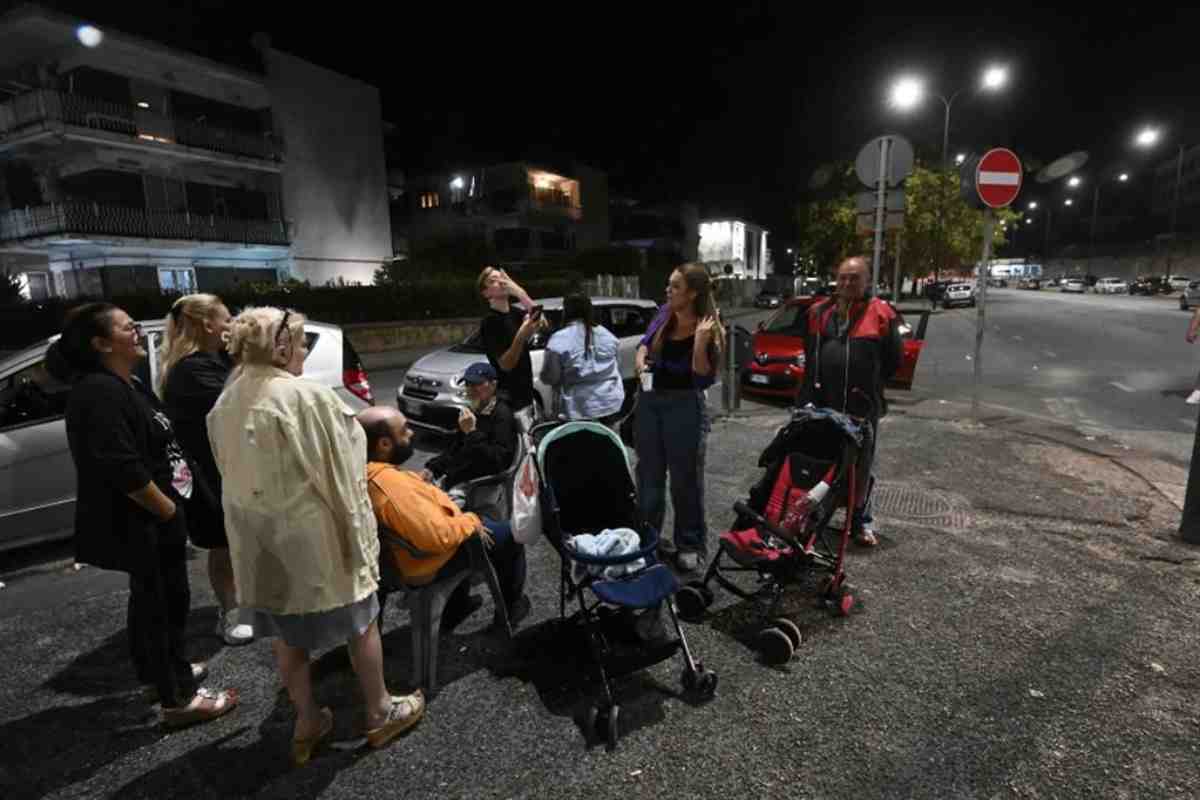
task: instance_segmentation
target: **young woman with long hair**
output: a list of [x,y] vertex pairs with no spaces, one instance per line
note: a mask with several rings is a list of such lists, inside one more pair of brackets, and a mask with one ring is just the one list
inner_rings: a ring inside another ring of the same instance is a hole
[[639,376],[650,372],[650,389],[643,388],[635,420],[635,445],[638,456],[639,499],[642,517],[661,531],[666,504],[666,477],[669,472],[674,520],[673,539],[662,538],[664,551],[677,551],[677,564],[682,571],[694,571],[707,553],[707,531],[703,497],[706,444],[709,427],[704,391],[713,384],[725,345],[725,335],[715,303],[713,282],[703,264],[687,263],[670,273],[665,303],[650,326],[637,351],[636,366]]

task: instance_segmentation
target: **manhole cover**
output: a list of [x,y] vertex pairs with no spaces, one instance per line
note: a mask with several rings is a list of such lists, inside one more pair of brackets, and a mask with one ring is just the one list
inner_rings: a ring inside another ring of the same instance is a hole
[[874,489],[872,500],[873,510],[893,516],[915,519],[926,519],[950,515],[955,509],[948,499],[932,490],[925,490],[899,485],[878,484]]

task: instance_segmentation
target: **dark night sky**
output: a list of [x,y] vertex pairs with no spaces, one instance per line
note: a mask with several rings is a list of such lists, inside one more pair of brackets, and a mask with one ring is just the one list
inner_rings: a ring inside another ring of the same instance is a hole
[[[49,2],[51,6],[224,60],[250,57],[249,34],[267,30],[279,48],[375,84],[382,91],[385,117],[399,126],[400,165],[407,170],[517,158],[539,161],[574,158],[609,171],[613,192],[650,199],[693,199],[706,210],[738,213],[765,224],[785,240],[791,233],[790,208],[805,195],[808,178],[821,162],[852,157],[864,141],[889,129],[911,137],[919,152],[939,154],[943,110],[937,99],[907,116],[889,111],[884,103],[889,78],[904,69],[927,75],[933,88],[946,94],[973,84],[984,64],[996,58],[1011,65],[1013,82],[1002,95],[976,95],[968,88],[953,104],[951,151],[1006,144],[1045,162],[1076,148],[1093,152],[1093,166],[1117,165],[1144,172],[1150,161],[1127,145],[1138,123],[1152,119],[1169,126],[1168,141],[1200,142],[1200,114],[1194,101],[1200,62],[1195,53],[1200,11],[1122,6],[1106,13],[1094,4],[1081,13],[1005,4],[972,14],[903,6],[907,14],[842,9],[842,4],[738,3],[735,8],[660,3],[491,6],[480,12],[463,3],[343,4],[345,15],[289,4],[181,0],[169,3]],[[394,8],[387,18],[374,9]]]

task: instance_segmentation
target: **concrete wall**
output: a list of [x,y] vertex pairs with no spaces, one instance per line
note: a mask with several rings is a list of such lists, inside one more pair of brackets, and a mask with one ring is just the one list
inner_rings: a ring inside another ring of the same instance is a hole
[[263,50],[274,118],[286,145],[282,195],[284,215],[292,227],[292,266],[295,276],[319,284],[338,279],[369,284],[377,267],[392,254],[392,246],[379,91],[375,88],[268,47]]
[[353,324],[342,326],[359,355],[374,354],[393,350],[446,345],[460,342],[479,328],[480,317],[428,321],[409,321]]

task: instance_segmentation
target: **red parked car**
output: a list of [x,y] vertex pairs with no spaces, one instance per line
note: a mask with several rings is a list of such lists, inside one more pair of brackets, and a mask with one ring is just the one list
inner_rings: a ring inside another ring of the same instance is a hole
[[[822,297],[801,296],[789,299],[775,314],[760,324],[753,337],[750,358],[742,373],[742,389],[748,393],[793,399],[802,385],[806,360],[804,345],[808,308]],[[898,308],[903,349],[902,364],[888,385],[892,388],[907,390],[911,389],[919,355],[924,343],[924,336],[929,314],[927,310],[909,311],[911,319],[919,318],[916,329]]]

